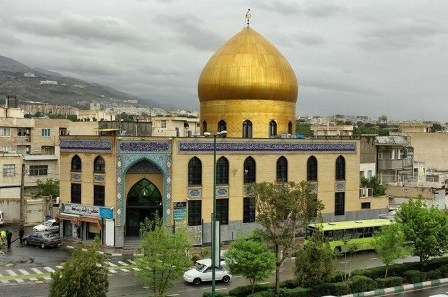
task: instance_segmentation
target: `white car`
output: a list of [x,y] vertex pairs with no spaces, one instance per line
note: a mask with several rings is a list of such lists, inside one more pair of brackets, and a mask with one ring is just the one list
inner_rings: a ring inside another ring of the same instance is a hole
[[[212,281],[212,263],[211,259],[203,259],[196,262],[196,267],[185,272],[183,276],[184,280],[189,283],[194,283],[192,284],[198,285],[206,281]],[[221,261],[221,266],[215,269],[215,281],[221,281],[227,284],[231,280],[232,276],[225,268],[223,261]]]
[[33,231],[36,232],[45,232],[47,231],[56,233],[59,232],[60,229],[59,224],[55,219],[52,219],[48,220],[42,224],[37,225],[33,227]]

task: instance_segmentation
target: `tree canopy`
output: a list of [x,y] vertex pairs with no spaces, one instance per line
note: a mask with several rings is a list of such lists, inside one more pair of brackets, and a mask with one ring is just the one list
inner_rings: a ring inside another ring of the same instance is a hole
[[43,197],[47,196],[58,197],[60,192],[59,189],[60,184],[59,180],[49,178],[45,180],[38,179],[37,182],[37,191],[35,195],[35,197]]

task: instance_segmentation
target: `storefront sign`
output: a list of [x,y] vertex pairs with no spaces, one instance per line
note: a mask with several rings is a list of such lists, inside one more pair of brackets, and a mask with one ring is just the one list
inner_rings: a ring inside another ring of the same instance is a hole
[[73,214],[80,215],[87,215],[93,217],[98,217],[99,215],[99,207],[97,206],[84,205],[80,204],[68,203],[62,203],[61,206],[60,212],[63,213]]
[[100,218],[109,219],[113,219],[114,217],[114,215],[113,208],[100,207],[99,210],[99,216]]

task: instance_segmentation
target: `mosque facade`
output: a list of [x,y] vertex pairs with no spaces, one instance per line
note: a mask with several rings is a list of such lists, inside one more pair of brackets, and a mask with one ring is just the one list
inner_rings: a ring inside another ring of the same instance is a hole
[[[198,80],[198,95],[200,103],[200,127],[202,136],[188,137],[68,136],[61,137],[60,212],[58,217],[62,225],[62,235],[87,240],[99,235],[106,246],[124,247],[139,235],[139,223],[158,214],[167,226],[189,228],[192,233],[193,244],[199,245],[211,243],[210,229],[213,197],[216,197],[216,217],[220,223],[221,241],[229,241],[257,227],[254,199],[246,190],[248,185],[255,182],[308,181],[325,206],[323,213],[325,221],[336,221],[377,217],[387,209],[387,201],[359,195],[360,147],[359,140],[300,139],[295,132],[295,117],[298,92],[298,81],[292,67],[274,45],[248,25],[219,48],[206,64]],[[213,183],[215,167],[217,177]]]

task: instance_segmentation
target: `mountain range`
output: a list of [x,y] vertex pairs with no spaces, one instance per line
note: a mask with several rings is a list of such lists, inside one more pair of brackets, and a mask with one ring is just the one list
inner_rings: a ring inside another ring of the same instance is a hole
[[38,102],[59,105],[68,105],[84,109],[88,107],[92,102],[96,102],[106,104],[108,103],[118,105],[130,105],[144,107],[154,107],[165,108],[160,103],[116,90],[110,87],[62,75],[58,73],[41,68],[32,68],[11,58],[0,56],[0,102],[4,102],[6,95],[16,95],[19,100],[19,104],[25,104],[34,102]]

